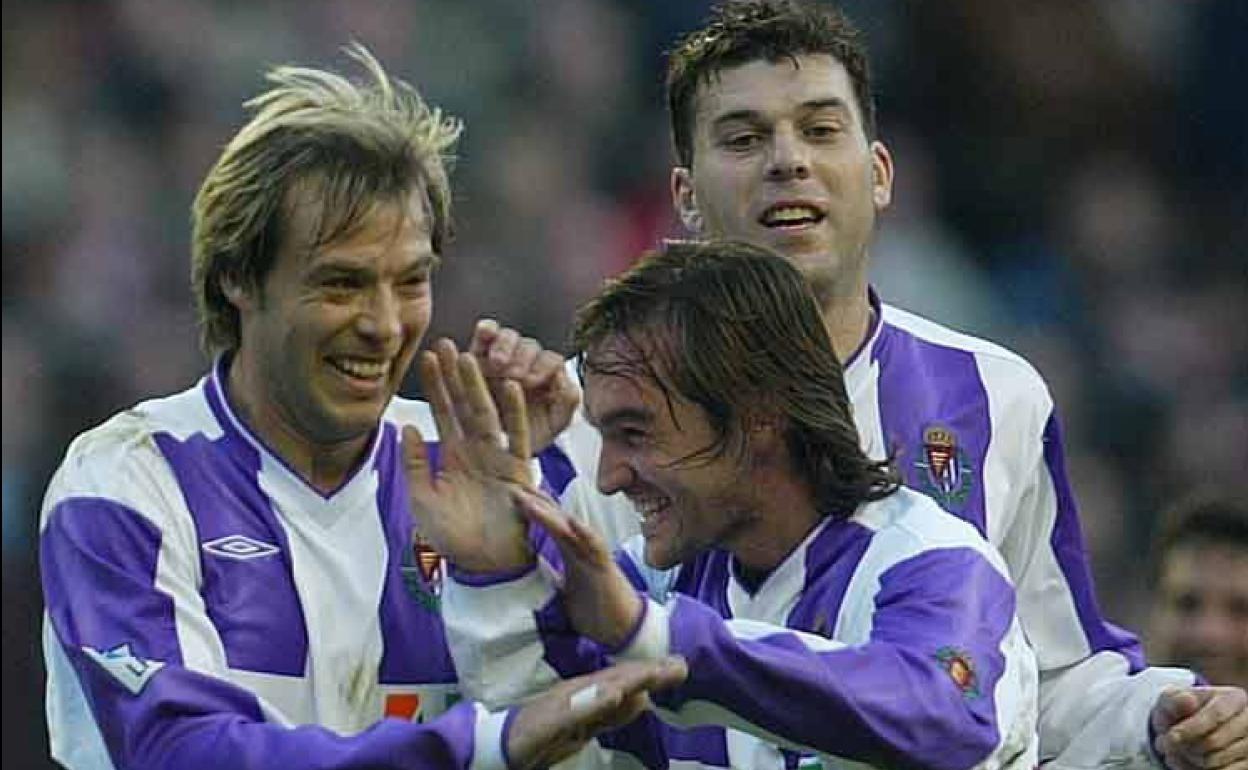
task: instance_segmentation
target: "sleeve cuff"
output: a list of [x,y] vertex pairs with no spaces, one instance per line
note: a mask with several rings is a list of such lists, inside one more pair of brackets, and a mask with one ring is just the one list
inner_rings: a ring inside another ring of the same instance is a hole
[[509,759],[507,752],[506,740],[516,709],[492,712],[479,702],[475,704],[476,715],[474,727],[474,750],[469,770],[510,770]]
[[670,648],[669,609],[648,597],[643,597],[644,605],[638,621],[628,638],[616,649],[606,651],[616,660],[657,660],[668,656]]

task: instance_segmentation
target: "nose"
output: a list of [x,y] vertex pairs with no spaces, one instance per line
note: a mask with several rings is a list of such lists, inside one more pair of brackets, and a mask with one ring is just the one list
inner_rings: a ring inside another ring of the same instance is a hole
[[596,481],[599,491],[605,495],[610,495],[625,489],[631,485],[635,479],[635,472],[623,454],[609,447],[605,442],[599,454]]
[[391,288],[382,286],[369,293],[362,309],[357,318],[357,328],[360,334],[368,338],[384,342],[402,335],[403,326],[400,300]]
[[767,173],[768,178],[777,181],[786,181],[790,179],[806,179],[810,173],[809,149],[798,131],[791,127],[777,127],[773,134],[768,162]]

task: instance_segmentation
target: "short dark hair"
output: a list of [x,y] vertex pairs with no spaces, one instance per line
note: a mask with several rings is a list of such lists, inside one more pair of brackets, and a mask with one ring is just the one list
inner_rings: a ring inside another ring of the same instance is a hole
[[[838,360],[813,293],[799,271],[785,259],[765,249],[738,241],[668,242],[615,279],[578,311],[571,345],[578,354],[582,377],[587,372],[645,378],[657,385],[671,403],[673,394],[702,408],[716,436],[712,444],[685,459],[720,457],[735,446],[743,457],[748,445],[744,428],[746,416],[759,413],[783,417],[785,441],[796,470],[814,490],[817,509],[826,515],[848,516],[863,503],[885,497],[897,488],[898,480],[888,461],[874,461],[862,450]],[[607,359],[596,355],[596,348],[613,336],[627,340],[629,353]]]
[[679,164],[692,165],[697,89],[723,70],[757,60],[776,62],[804,55],[828,54],[844,66],[851,80],[866,136],[870,139],[875,137],[876,121],[869,62],[861,31],[837,8],[819,6],[805,0],[731,0],[714,7],[703,26],[683,37],[669,55],[666,79],[667,99],[672,138]]
[[1174,504],[1163,516],[1161,531],[1154,548],[1153,559],[1153,575],[1155,580],[1160,578],[1165,559],[1174,551],[1184,546],[1223,546],[1242,549],[1248,553],[1248,499],[1202,493]]

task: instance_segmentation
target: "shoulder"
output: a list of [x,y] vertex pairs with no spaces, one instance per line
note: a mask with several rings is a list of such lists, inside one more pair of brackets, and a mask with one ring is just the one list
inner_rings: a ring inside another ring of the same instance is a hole
[[882,304],[883,321],[890,333],[928,345],[963,352],[973,356],[982,381],[991,398],[1001,403],[1029,404],[1045,413],[1052,407],[1052,399],[1045,380],[1032,364],[1019,354],[997,343],[952,329],[892,305]]
[[884,499],[863,505],[851,519],[872,531],[872,543],[875,550],[890,553],[893,560],[899,561],[911,558],[925,552],[946,549],[966,549],[979,554],[1004,573],[1005,567],[996,549],[968,522],[946,511],[930,497],[904,486]]
[[70,498],[98,498],[146,512],[158,508],[152,503],[167,496],[170,488],[177,486],[157,440],[161,435],[182,441],[198,433],[210,439],[221,436],[222,430],[203,394],[201,384],[175,395],[145,401],[115,415],[103,423],[77,436],[70,445],[48,488],[44,503],[44,517],[61,502]]

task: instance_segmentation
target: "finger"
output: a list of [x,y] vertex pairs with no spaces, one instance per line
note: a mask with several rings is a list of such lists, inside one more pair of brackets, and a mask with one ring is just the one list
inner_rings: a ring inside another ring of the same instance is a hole
[[482,374],[476,358],[469,354],[464,353],[457,356],[456,365],[463,390],[463,408],[459,413],[464,423],[465,434],[478,439],[494,442],[498,441],[502,431],[500,420],[493,398]]
[[459,436],[467,436],[471,431],[474,418],[473,410],[469,403],[459,365],[459,352],[454,342],[444,338],[435,342],[435,349],[451,406],[451,411],[458,423],[460,430]]
[[1161,693],[1152,711],[1152,718],[1154,729],[1159,733],[1165,732],[1182,720],[1197,712],[1200,706],[1200,701],[1194,693],[1194,688],[1181,688],[1172,686],[1164,689]]
[[508,438],[508,448],[513,457],[527,462],[531,456],[531,443],[526,404],[523,392],[518,382],[508,379],[505,383],[501,399],[502,423]]
[[428,486],[432,477],[427,447],[419,430],[414,424],[403,427],[402,435],[403,455],[409,486]]
[[569,515],[564,515],[568,520],[568,528],[572,530],[580,557],[595,564],[604,564],[612,561],[612,554],[607,547],[607,542],[596,532],[581,520]]
[[522,337],[518,341],[503,373],[505,376],[524,381],[527,386],[530,372],[543,350],[542,346],[533,337]]
[[1207,756],[1204,765],[1208,768],[1230,768],[1241,762],[1241,766],[1248,767],[1248,722],[1235,728],[1238,732],[1238,738],[1234,732],[1229,734],[1230,741],[1226,746],[1211,753]]
[[488,354],[485,359],[486,370],[491,378],[503,376],[511,361],[516,348],[520,341],[520,335],[516,330],[509,327],[502,327],[498,331],[489,349]]
[[469,347],[469,352],[480,359],[487,356],[490,348],[495,340],[499,330],[499,324],[495,319],[484,318],[477,321]]
[[537,349],[532,360],[523,372],[517,375],[527,390],[538,388],[548,388],[553,394],[563,388],[560,380],[567,381],[564,358],[554,351],[542,350],[534,339],[534,345]]
[[574,533],[569,527],[569,517],[547,498],[535,493],[532,489],[521,485],[514,485],[510,490],[513,502],[527,519],[545,529],[560,547],[576,537]]
[[439,356],[429,351],[423,351],[420,356],[419,365],[419,372],[422,389],[431,407],[440,442],[453,442],[462,439],[462,434],[449,393],[441,365]]
[[1195,687],[1185,691],[1197,705],[1186,717],[1176,722],[1169,730],[1169,735],[1175,742],[1191,746],[1216,729],[1236,712],[1234,693],[1228,688],[1206,687]]

